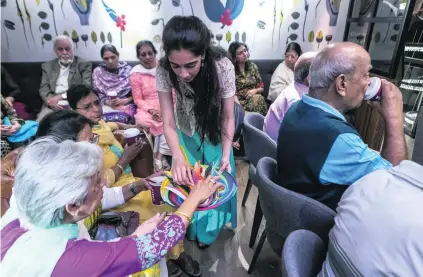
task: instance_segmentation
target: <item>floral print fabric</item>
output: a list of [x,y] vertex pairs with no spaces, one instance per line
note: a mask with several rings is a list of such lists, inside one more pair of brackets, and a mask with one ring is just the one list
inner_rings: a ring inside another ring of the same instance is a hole
[[251,62],[249,64],[249,69],[243,73],[239,72],[236,75],[236,94],[241,104],[247,112],[256,112],[260,113],[265,116],[267,112],[267,105],[264,98],[261,94],[256,94],[249,97],[246,95],[249,90],[264,87],[257,65]]
[[[181,93],[177,93],[176,106],[176,111],[175,115],[177,126],[182,132],[191,137],[193,136],[196,129],[196,121],[194,113],[194,92],[190,84],[181,80],[178,77],[178,81]],[[216,68],[219,79],[220,97],[224,99],[232,97],[235,95],[235,73],[233,63],[226,57],[216,61]],[[172,84],[170,80],[169,73],[162,67],[158,67],[156,74],[156,87],[159,92],[172,93]]]
[[182,220],[179,216],[173,215],[163,221],[152,233],[149,233],[135,239],[137,247],[138,254],[140,259],[143,264],[142,268],[148,268],[152,266],[158,262],[162,258],[166,255],[168,251],[180,241],[182,240],[185,234],[185,226]]

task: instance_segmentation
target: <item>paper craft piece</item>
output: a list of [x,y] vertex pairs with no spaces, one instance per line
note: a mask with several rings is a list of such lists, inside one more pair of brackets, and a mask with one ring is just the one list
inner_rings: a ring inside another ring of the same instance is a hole
[[[202,165],[198,161],[193,168],[193,180],[195,184],[207,178],[210,174],[214,176],[219,176],[217,183],[221,184],[221,187],[196,209],[199,211],[214,209],[228,202],[235,196],[237,189],[236,179],[229,173],[225,171],[221,174],[218,173],[219,168],[211,165]],[[172,177],[171,172],[164,172],[168,176],[162,183],[160,191],[163,201],[177,209],[185,200],[189,194],[190,190],[190,186],[181,186],[174,183]]]

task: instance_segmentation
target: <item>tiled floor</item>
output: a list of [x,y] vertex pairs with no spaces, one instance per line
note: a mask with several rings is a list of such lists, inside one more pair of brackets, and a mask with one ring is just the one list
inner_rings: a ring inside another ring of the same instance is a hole
[[[247,272],[248,267],[253,255],[256,245],[252,250],[248,245],[257,196],[257,189],[253,187],[245,207],[241,207],[241,203],[244,193],[248,176],[248,166],[243,160],[236,160],[236,170],[239,187],[237,198],[238,208],[238,228],[234,231],[229,228],[225,228],[221,233],[217,241],[206,250],[199,250],[194,242],[185,241],[185,250],[189,253],[199,262],[202,268],[202,277],[210,277],[214,276],[225,277],[242,277],[240,276],[266,277],[281,276],[280,265],[280,258],[273,251],[266,241],[253,272],[250,276]],[[261,228],[259,235],[263,232]],[[259,236],[256,241],[258,244]]]

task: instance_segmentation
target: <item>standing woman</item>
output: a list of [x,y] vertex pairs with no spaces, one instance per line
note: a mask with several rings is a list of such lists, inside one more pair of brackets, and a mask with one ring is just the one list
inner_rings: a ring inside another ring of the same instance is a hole
[[[101,64],[94,69],[92,77],[93,87],[94,91],[98,94],[105,114],[114,111],[121,111],[131,116],[134,116],[136,112],[136,107],[133,101],[129,77],[131,69],[131,66],[125,62],[119,60],[119,53],[116,48],[116,47],[110,44],[106,44],[101,49],[101,57],[103,61]],[[112,93],[113,97],[109,97]]]
[[267,105],[262,94],[264,90],[264,85],[258,69],[257,65],[249,61],[249,54],[247,45],[240,42],[232,42],[229,47],[228,51],[234,63],[236,75],[236,93],[239,103],[244,107],[245,111],[252,112],[258,112],[265,116],[267,113]]
[[[235,176],[233,154],[231,149],[234,130],[234,111],[235,77],[234,67],[223,49],[212,47],[210,32],[204,23],[198,18],[194,16],[174,16],[166,25],[163,31],[163,47],[166,55],[160,62],[160,66],[157,70],[156,81],[164,126],[164,133],[172,153],[172,174],[175,182],[181,184],[193,184],[190,166],[199,161],[203,164],[214,164],[219,166],[221,171],[226,170]],[[187,234],[189,240],[197,240],[199,248],[203,249],[215,241],[219,233],[225,224],[232,221],[232,229],[236,228],[236,195],[230,202],[215,209],[207,211],[196,212]],[[174,114],[172,95],[172,87],[177,91],[176,111]]]

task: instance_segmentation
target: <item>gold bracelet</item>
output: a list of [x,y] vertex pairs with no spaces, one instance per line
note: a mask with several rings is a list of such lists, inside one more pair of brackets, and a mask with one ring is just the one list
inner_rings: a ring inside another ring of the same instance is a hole
[[116,164],[116,165],[121,171],[122,174],[124,171],[123,167],[119,164]]
[[188,216],[188,215],[184,213],[179,211],[175,211],[174,214],[176,214],[180,216],[185,217],[188,221],[190,225],[192,221],[192,218]]

